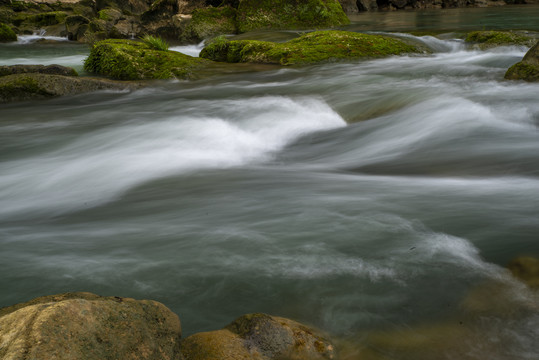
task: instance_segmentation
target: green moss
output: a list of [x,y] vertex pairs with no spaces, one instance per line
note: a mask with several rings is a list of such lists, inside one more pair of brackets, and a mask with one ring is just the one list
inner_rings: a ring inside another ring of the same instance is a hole
[[349,19],[344,12],[338,0],[244,0],[240,2],[237,12],[237,23],[239,32],[245,32],[257,29],[317,29],[345,25],[349,23]]
[[157,50],[163,51],[167,51],[169,47],[169,45],[166,41],[159,37],[157,37],[147,34],[141,38],[142,41],[151,48]]
[[8,42],[17,41],[17,36],[13,30],[7,25],[2,23],[0,23],[0,42]]
[[67,13],[60,11],[55,11],[53,12],[49,12],[32,15],[28,16],[26,20],[38,26],[46,26],[55,25],[64,22],[65,18],[67,17]]
[[84,67],[86,71],[103,75],[114,79],[127,80],[152,79],[163,79],[174,78],[187,79],[193,77],[195,71],[208,63],[206,60],[192,57],[180,53],[169,51],[160,51],[153,49],[145,43],[129,40],[105,40],[96,43],[93,47],[88,58],[85,60]]
[[465,39],[466,42],[479,44],[479,48],[487,48],[497,46],[512,45],[516,45],[531,46],[535,43],[535,39],[531,37],[508,31],[473,31],[475,32],[468,33]]
[[199,41],[215,35],[236,33],[237,31],[235,19],[236,17],[236,10],[228,6],[222,7],[210,7],[193,11],[192,18],[185,30],[183,37],[187,40],[192,40]]
[[275,43],[262,41],[246,40],[229,41],[222,37],[217,38],[202,50],[200,56],[214,61],[272,63],[284,65],[309,64],[347,59],[374,58],[417,52],[416,48],[397,39],[378,35],[372,35],[341,31],[318,31],[305,34],[297,38],[284,43]]
[[511,80],[524,80],[530,82],[539,82],[539,65],[532,64],[521,62],[519,62],[508,69],[505,75],[505,78]]
[[33,78],[29,76],[19,75],[4,81],[0,81],[0,100],[4,101],[9,99],[18,98],[23,99],[29,97],[41,96],[46,97],[53,95],[41,87],[38,81]]
[[98,18],[102,20],[108,21],[111,17],[109,13],[109,9],[103,9],[98,12],[97,17]]

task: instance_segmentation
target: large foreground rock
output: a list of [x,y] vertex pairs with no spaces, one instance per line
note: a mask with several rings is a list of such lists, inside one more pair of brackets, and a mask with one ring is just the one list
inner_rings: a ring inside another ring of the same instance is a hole
[[78,292],[41,297],[27,302],[0,309],[0,359],[5,360],[212,360],[315,360],[334,359],[335,353],[334,346],[317,331],[289,319],[257,313],[242,316],[221,330],[194,334],[182,341],[180,319],[162,304],[151,300],[138,300],[116,297],[103,297],[89,293]]
[[139,88],[144,85],[139,83],[129,82],[121,82],[104,79],[57,75],[52,75],[36,73],[23,73],[0,77],[0,103],[29,100],[50,98],[59,96],[72,95],[101,90],[127,90]]
[[320,334],[314,330],[294,321],[284,318],[258,313],[242,316],[221,330],[194,334],[183,341],[181,346],[183,354],[186,360],[269,360],[293,359],[298,360],[313,360],[332,359],[336,356],[333,345]]
[[526,54],[522,60],[516,64],[509,68],[505,75],[505,79],[516,80],[524,80],[530,82],[539,82],[539,42],[537,42]]
[[6,308],[0,310],[0,359],[65,360],[69,359],[80,360],[125,360],[129,359],[168,360],[178,359],[181,331],[179,318],[161,303],[148,300],[137,300],[115,297],[102,297],[88,293],[72,293],[60,295],[41,297],[26,303]]

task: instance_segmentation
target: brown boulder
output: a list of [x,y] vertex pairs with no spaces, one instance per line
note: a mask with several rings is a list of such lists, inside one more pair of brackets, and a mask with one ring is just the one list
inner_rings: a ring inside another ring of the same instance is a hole
[[6,308],[0,310],[0,359],[22,359],[47,360],[80,359],[91,360],[142,359],[169,360],[178,359],[181,330],[178,317],[163,305],[155,301],[113,297],[102,297],[88,293],[70,293],[61,295],[41,297],[25,303]]
[[245,359],[260,360],[287,359],[302,360],[333,359],[335,355],[333,345],[314,330],[294,321],[284,318],[262,314],[249,314],[241,317],[221,330],[195,334],[185,339],[182,343],[182,353],[187,360],[234,360]]

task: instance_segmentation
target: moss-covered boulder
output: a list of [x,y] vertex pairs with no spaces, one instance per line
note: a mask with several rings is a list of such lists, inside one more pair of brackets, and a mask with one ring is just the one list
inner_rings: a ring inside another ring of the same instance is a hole
[[215,35],[228,34],[233,34],[237,32],[235,17],[236,17],[236,10],[229,6],[225,6],[221,7],[211,7],[194,10],[190,21],[182,35],[182,38],[189,41],[200,41]]
[[60,96],[73,95],[102,90],[129,90],[139,88],[143,85],[139,83],[133,82],[122,82],[110,80],[85,77],[43,74],[44,73],[19,73],[0,77],[0,103],[52,98]]
[[245,315],[239,318],[221,330],[195,334],[185,339],[181,345],[182,355],[188,360],[234,360],[238,359],[261,360],[295,359],[314,360],[333,359],[335,355],[334,346],[317,331],[289,319],[257,313]]
[[297,38],[284,43],[278,43],[249,40],[234,40],[230,41],[223,37],[217,38],[205,47],[200,54],[201,57],[216,61],[229,62],[249,62],[288,65],[298,65],[351,59],[384,57],[394,55],[418,52],[417,48],[394,38],[378,35],[373,35],[341,31],[318,31],[305,34]]
[[114,79],[127,80],[160,79],[178,78],[179,79],[188,79],[194,77],[197,70],[202,68],[210,62],[203,59],[191,57],[177,52],[157,50],[145,43],[132,40],[105,40],[96,43],[93,47],[89,55],[84,64],[84,69],[89,72],[106,76]]
[[539,82],[539,42],[537,42],[526,54],[522,60],[509,68],[505,75],[505,79],[516,80],[524,80],[530,82]]
[[1,23],[0,24],[0,42],[10,42],[17,41],[17,36],[15,32],[8,25]]
[[29,302],[0,310],[0,359],[64,360],[71,359],[100,360],[114,360],[121,359],[144,360],[178,359],[181,330],[179,318],[162,304],[149,300],[138,300],[115,297],[102,297],[87,293],[73,293],[60,295],[43,297]]
[[349,19],[344,12],[340,3],[336,0],[241,0],[237,10],[237,24],[239,32],[245,32],[260,29],[317,29],[333,27],[345,25],[349,23]]
[[526,46],[532,46],[536,42],[535,38],[519,32],[507,31],[475,31],[467,34],[465,41],[474,45],[481,49],[486,49],[499,46],[519,45]]

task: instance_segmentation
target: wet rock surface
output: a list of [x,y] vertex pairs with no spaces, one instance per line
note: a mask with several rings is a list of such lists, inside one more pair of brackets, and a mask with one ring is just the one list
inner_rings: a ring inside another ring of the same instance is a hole
[[179,318],[162,304],[149,300],[138,300],[115,297],[103,297],[87,293],[71,293],[44,297],[0,310],[0,359],[84,359],[89,360],[96,359],[177,359],[181,330]]

